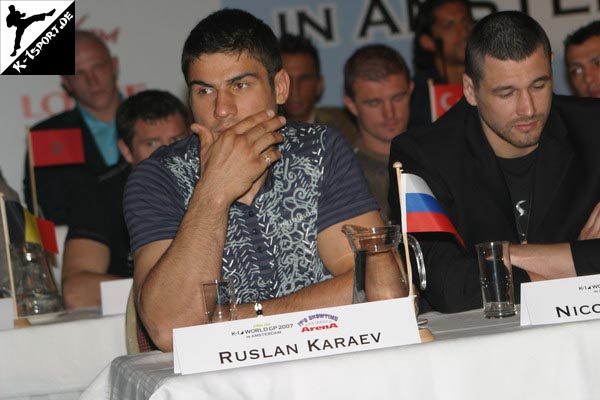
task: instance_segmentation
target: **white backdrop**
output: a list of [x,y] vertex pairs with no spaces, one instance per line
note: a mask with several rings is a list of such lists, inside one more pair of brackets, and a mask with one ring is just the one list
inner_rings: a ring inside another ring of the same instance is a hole
[[[111,50],[120,62],[120,86],[124,94],[130,94],[145,88],[167,89],[185,100],[186,91],[179,64],[181,48],[190,29],[205,15],[223,6],[244,8],[266,21],[278,35],[285,29],[295,34],[304,29],[320,50],[327,89],[320,104],[340,105],[342,89],[342,66],[349,55],[360,45],[374,41],[387,43],[397,48],[410,64],[412,35],[409,28],[409,2],[405,0],[220,0],[129,0],[125,2],[114,0],[92,1],[76,1],[76,19],[78,28],[95,31],[107,41]],[[40,120],[72,107],[72,102],[61,90],[59,76],[0,76],[0,167],[11,186],[21,192],[25,147],[25,128]],[[481,6],[475,10],[476,18],[487,14],[490,5],[495,5],[499,10],[520,9],[526,5],[529,13],[541,23],[548,33],[555,52],[555,92],[565,94],[569,92],[564,79],[562,41],[568,33],[590,21],[600,17],[599,2],[595,0],[492,0],[478,2]],[[382,24],[384,13],[392,23]],[[360,38],[360,30],[365,26],[364,36]],[[391,25],[399,29],[396,33]]]

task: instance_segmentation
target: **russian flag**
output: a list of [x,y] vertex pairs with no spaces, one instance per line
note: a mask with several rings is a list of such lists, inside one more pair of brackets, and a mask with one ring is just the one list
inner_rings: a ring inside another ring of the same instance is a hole
[[425,181],[421,178],[412,174],[402,173],[401,186],[401,191],[404,195],[404,205],[401,209],[402,226],[403,232],[445,232],[452,233],[460,242],[464,246],[464,242],[449,219],[446,215]]

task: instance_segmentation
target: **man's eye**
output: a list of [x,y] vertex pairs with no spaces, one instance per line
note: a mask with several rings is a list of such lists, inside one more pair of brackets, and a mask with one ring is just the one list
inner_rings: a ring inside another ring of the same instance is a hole
[[583,71],[584,70],[580,67],[573,67],[569,69],[569,73],[572,77],[576,77],[577,76],[582,75]]
[[248,83],[242,82],[237,82],[234,87],[238,90],[247,88],[249,86]]
[[456,24],[455,21],[447,21],[442,24],[442,29],[444,30],[448,30],[453,29]]
[[502,98],[508,98],[512,96],[514,92],[515,91],[506,91],[508,92],[503,92],[499,93],[499,97]]
[[205,96],[211,94],[213,90],[210,88],[201,88],[197,90],[197,93],[202,96]]

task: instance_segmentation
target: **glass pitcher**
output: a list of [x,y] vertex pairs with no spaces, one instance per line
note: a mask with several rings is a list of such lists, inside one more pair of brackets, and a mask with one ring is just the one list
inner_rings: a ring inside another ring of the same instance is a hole
[[25,317],[61,311],[64,309],[61,298],[59,294],[47,261],[45,252],[39,244],[26,242],[28,243],[11,244],[10,248],[15,287],[18,317]]
[[[346,235],[355,254],[355,267],[353,297],[353,304],[392,298],[404,297],[408,295],[407,275],[398,251],[398,247],[402,240],[401,226],[395,225],[369,228],[353,225],[343,225],[342,230]],[[426,289],[426,276],[422,252],[418,243],[414,237],[408,236],[409,245],[413,251],[415,256],[421,289]]]

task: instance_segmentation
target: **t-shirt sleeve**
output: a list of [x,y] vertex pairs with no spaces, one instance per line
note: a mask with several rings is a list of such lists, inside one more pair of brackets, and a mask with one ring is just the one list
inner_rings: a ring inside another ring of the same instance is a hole
[[124,216],[130,236],[132,255],[138,248],[155,241],[174,238],[185,211],[175,177],[155,159],[147,159],[134,169],[127,182],[124,195]]
[[83,181],[78,187],[79,190],[71,205],[68,209],[67,216],[68,232],[66,240],[75,239],[88,239],[100,242],[110,247],[110,221],[107,215],[106,205],[99,181],[95,178],[91,177]]
[[335,224],[371,211],[375,211],[379,209],[378,205],[373,197],[355,156],[341,134],[329,127],[325,137],[325,152],[323,162],[323,170],[322,193],[319,200],[317,227],[319,232]]

